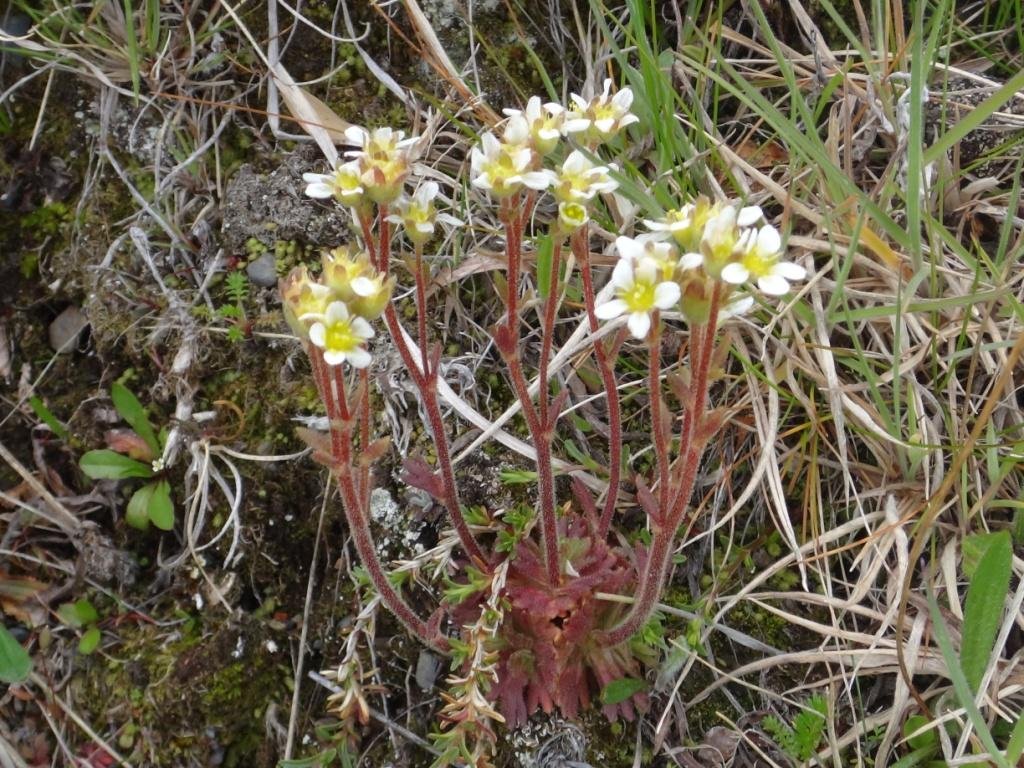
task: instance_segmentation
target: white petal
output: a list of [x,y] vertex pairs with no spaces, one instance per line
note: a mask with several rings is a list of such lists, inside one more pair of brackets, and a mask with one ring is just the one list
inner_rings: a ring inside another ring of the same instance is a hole
[[364,276],[359,276],[351,281],[350,286],[355,294],[361,297],[368,297],[374,295],[377,291],[378,287],[376,281]]
[[724,307],[719,316],[721,320],[736,316],[740,316],[747,313],[754,303],[754,299],[750,296],[745,296],[731,302]]
[[754,225],[763,218],[763,214],[762,209],[758,205],[742,207],[737,216],[736,224],[742,228],[755,226]]
[[349,315],[348,309],[344,303],[340,301],[334,301],[329,304],[326,310],[325,317],[326,324],[334,324],[348,319]]
[[525,143],[529,138],[529,127],[525,119],[522,115],[516,115],[509,118],[503,133],[504,140],[510,144],[516,145]]
[[551,178],[548,174],[541,171],[522,173],[521,180],[524,185],[535,190],[545,190],[551,182]]
[[781,238],[779,233],[772,225],[767,225],[758,230],[757,241],[757,247],[759,252],[764,255],[769,255],[777,253],[781,250]]
[[488,159],[484,153],[479,148],[474,146],[471,150],[471,167],[474,171],[478,171],[481,167],[487,163]]
[[683,269],[693,269],[699,267],[703,264],[704,258],[702,254],[694,252],[685,253],[680,259],[679,266]]
[[357,317],[352,320],[351,329],[354,334],[364,339],[368,339],[374,337],[375,331],[366,319],[361,317]]
[[645,339],[651,328],[651,317],[649,313],[643,312],[634,312],[629,315],[627,322],[628,328],[633,337],[639,340]]
[[621,315],[627,311],[627,305],[622,299],[612,299],[595,307],[595,314],[597,318],[604,320],[612,319]]
[[540,128],[537,132],[537,136],[542,140],[546,142],[550,142],[559,138],[561,134],[561,131],[555,128],[547,127],[549,128]]
[[584,131],[590,127],[591,121],[589,118],[583,117],[578,118],[567,119],[563,126],[563,130],[567,133],[576,133]]
[[302,179],[305,183],[310,184],[320,182],[328,182],[333,178],[329,175],[307,172],[302,174]]
[[437,183],[433,181],[426,181],[421,184],[416,191],[415,198],[420,204],[424,206],[433,200],[437,195],[439,191],[439,187]]
[[780,275],[776,274],[769,274],[758,279],[758,286],[763,293],[772,296],[781,296],[785,294],[789,291],[789,285],[786,279]]
[[495,157],[500,151],[500,143],[496,136],[491,132],[487,132],[482,135],[481,140],[483,147],[483,153],[489,158]]
[[353,367],[359,369],[366,368],[370,363],[372,359],[369,352],[362,348],[356,348],[346,353],[346,358]]
[[625,87],[615,94],[611,103],[624,112],[628,111],[632,103],[634,95],[630,87]]
[[750,275],[749,270],[740,263],[733,262],[726,265],[721,272],[721,279],[726,282],[735,285],[741,284],[748,280]]
[[620,129],[622,129],[628,126],[639,122],[639,117],[633,114],[627,114],[620,118],[618,125]]
[[318,347],[323,348],[325,345],[326,330],[324,324],[321,322],[316,322],[309,328],[309,337],[311,342]]
[[666,310],[672,308],[679,300],[681,296],[681,291],[679,285],[674,282],[668,281],[660,283],[656,287],[654,297],[654,303],[659,309]]
[[570,94],[570,98],[574,105],[581,111],[585,111],[589,106],[589,102],[581,96],[577,94],[573,93]]
[[573,150],[565,160],[562,167],[562,171],[563,175],[574,175],[583,172],[589,168],[590,164],[586,157],[578,150]]
[[434,224],[427,221],[420,221],[415,224],[414,228],[417,233],[425,235],[430,235],[434,233]]
[[310,197],[316,199],[327,199],[333,197],[334,193],[333,187],[323,182],[315,182],[308,184],[305,190],[305,194]]
[[610,281],[613,286],[617,288],[629,288],[635,283],[633,263],[628,259],[621,258],[617,262],[614,268]]
[[346,358],[346,354],[347,353],[335,350],[325,350],[323,355],[325,363],[332,366],[340,365]]
[[643,255],[644,249],[643,243],[635,239],[624,236],[620,236],[616,238],[615,245],[617,250],[622,258],[631,261],[637,260]]
[[646,284],[650,284],[656,281],[660,267],[658,261],[649,255],[643,255],[635,264],[634,275],[634,279]]
[[444,224],[452,226],[463,226],[464,222],[456,217],[446,213],[438,213],[436,219],[437,221]]
[[361,147],[365,146],[369,136],[368,132],[357,126],[349,126],[344,133],[346,138],[350,144]]
[[491,190],[493,187],[490,179],[487,174],[481,174],[471,181],[471,185],[487,190]]
[[615,127],[617,121],[613,118],[609,117],[596,120],[594,124],[598,131],[602,133],[610,133]]
[[773,273],[777,274],[790,281],[799,281],[805,279],[807,273],[805,268],[792,262],[779,262],[774,266]]

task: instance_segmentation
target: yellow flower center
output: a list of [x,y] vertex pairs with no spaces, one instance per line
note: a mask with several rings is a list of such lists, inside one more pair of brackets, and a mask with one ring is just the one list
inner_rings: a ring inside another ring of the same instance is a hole
[[769,255],[761,252],[755,247],[742,257],[742,265],[748,270],[752,277],[757,278],[762,277],[770,273],[778,260],[778,256],[774,254]]
[[325,327],[325,348],[332,351],[347,352],[354,350],[362,343],[363,339],[353,332],[350,321],[346,320],[335,323]]
[[638,281],[628,288],[624,290],[620,297],[625,303],[630,312],[648,312],[655,306],[655,285],[652,283],[640,282]]

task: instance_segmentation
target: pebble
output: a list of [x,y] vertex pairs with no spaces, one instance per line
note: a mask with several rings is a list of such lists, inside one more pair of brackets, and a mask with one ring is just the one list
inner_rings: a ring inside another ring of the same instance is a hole
[[73,305],[67,308],[50,323],[48,330],[49,344],[58,353],[70,353],[75,350],[80,336],[83,331],[89,324],[88,317],[77,307]]
[[246,268],[246,272],[250,282],[259,287],[271,287],[276,285],[278,280],[277,270],[275,257],[273,253],[265,253],[248,264]]

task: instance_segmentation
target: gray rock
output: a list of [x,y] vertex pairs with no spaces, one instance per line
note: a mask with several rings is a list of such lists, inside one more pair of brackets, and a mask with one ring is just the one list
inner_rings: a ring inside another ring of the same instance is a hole
[[268,252],[260,256],[248,264],[246,268],[247,275],[251,283],[257,286],[264,287],[271,287],[276,285],[278,278],[276,268],[276,260],[274,254]]
[[58,353],[66,354],[74,351],[82,332],[89,324],[89,320],[77,306],[71,305],[52,321],[48,329],[49,342],[52,348]]

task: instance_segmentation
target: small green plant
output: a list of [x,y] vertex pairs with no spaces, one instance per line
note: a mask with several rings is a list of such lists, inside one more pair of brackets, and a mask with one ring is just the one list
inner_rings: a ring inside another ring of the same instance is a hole
[[247,300],[249,295],[249,286],[248,279],[245,273],[241,270],[230,272],[225,279],[225,290],[230,302],[217,308],[217,316],[233,321],[226,334],[230,342],[240,342],[251,333],[251,325],[246,316],[244,309],[244,304]]
[[105,436],[109,448],[89,451],[80,458],[79,467],[91,479],[112,479],[117,480],[139,478],[146,479],[146,483],[134,491],[128,503],[125,518],[129,525],[144,531],[151,524],[162,530],[172,530],[174,523],[174,509],[168,480],[163,476],[164,464],[162,455],[166,440],[166,430],[156,431],[149,419],[143,406],[131,391],[122,383],[115,381],[111,388],[111,397],[118,413],[132,429],[109,430]]
[[94,605],[86,598],[82,598],[74,602],[65,603],[59,607],[57,613],[62,622],[66,625],[81,631],[78,647],[79,654],[87,655],[93,653],[98,646],[102,638],[102,634],[98,624],[100,616]]
[[824,733],[827,721],[827,703],[824,697],[816,695],[809,699],[805,708],[793,718],[792,726],[788,726],[777,718],[773,716],[766,717],[762,722],[763,729],[772,737],[785,753],[794,759],[803,762],[808,761],[815,752]]
[[4,626],[0,623],[0,682],[11,684],[19,683],[28,678],[32,668],[32,661],[27,651]]

